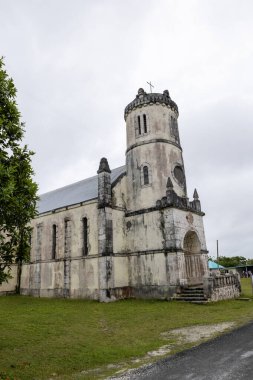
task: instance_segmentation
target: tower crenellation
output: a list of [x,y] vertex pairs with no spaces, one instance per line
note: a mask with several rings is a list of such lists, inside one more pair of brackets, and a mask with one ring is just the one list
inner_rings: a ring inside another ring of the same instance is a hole
[[134,100],[126,106],[124,116],[126,121],[126,119],[128,114],[132,111],[136,109],[144,106],[156,104],[161,104],[170,108],[174,110],[177,114],[178,117],[178,113],[179,114],[177,105],[170,97],[169,92],[168,90],[164,90],[162,94],[160,93],[147,93],[141,88],[140,88]]

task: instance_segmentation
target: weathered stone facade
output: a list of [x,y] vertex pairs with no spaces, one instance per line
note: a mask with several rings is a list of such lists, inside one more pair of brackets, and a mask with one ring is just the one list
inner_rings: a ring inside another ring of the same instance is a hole
[[[200,201],[196,189],[192,201],[188,200],[184,165],[177,122],[178,116],[178,106],[172,101],[167,90],[160,94],[147,94],[140,88],[135,99],[125,108],[125,115],[127,139],[126,165],[111,171],[106,159],[102,158],[96,176],[52,192],[42,195],[39,204],[39,216],[32,221],[33,231],[30,263],[22,265],[21,294],[50,297],[69,297],[93,299],[104,301],[130,297],[171,299],[182,287],[203,284],[203,279],[208,277],[207,252]],[[13,281],[2,290],[13,290]]]

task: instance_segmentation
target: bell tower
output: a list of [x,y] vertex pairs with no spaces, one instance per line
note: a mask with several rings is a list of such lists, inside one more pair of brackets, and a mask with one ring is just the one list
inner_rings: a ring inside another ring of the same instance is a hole
[[197,191],[194,191],[193,200],[188,200],[184,165],[178,129],[178,118],[179,114],[177,105],[171,98],[167,89],[161,93],[146,93],[141,87],[135,98],[125,109],[125,116],[127,136],[126,167],[126,227],[125,231],[127,251],[132,253],[131,259],[133,263],[129,270],[130,285],[141,294],[150,294],[150,297],[167,297],[181,291],[181,286],[203,284],[203,278],[208,273],[206,245],[203,222],[203,214]]
[[154,207],[156,205],[156,201],[164,196],[168,178],[170,178],[175,192],[180,197],[187,198],[186,181],[178,128],[178,108],[176,104],[170,97],[168,90],[166,90],[162,93],[146,93],[141,87],[136,97],[125,109],[125,116],[127,136],[126,166],[127,168],[127,209],[130,211],[136,211]]

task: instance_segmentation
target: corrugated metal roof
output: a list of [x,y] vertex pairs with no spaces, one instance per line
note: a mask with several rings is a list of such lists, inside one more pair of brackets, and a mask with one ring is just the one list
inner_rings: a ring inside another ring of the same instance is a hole
[[[76,204],[96,198],[98,194],[98,175],[91,177],[58,189],[49,192],[41,195],[37,207],[39,213],[43,213],[49,211],[59,208],[68,206]],[[112,183],[122,174],[126,171],[125,165],[120,167],[113,169],[111,173],[111,179]]]

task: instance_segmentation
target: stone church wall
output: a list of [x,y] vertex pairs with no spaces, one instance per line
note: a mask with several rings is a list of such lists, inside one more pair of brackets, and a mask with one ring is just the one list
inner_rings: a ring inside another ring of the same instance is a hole
[[166,208],[162,213],[163,215],[165,232],[166,236],[166,247],[171,248],[184,249],[183,245],[185,236],[188,231],[192,231],[196,232],[200,242],[201,246],[201,250],[206,251],[206,247],[203,222],[202,216],[197,214],[174,208]]
[[87,257],[80,260],[72,260],[71,264],[71,287],[70,296],[75,298],[98,299],[98,291],[99,287],[98,278],[98,257]]
[[116,253],[125,253],[126,251],[126,235],[125,216],[125,212],[121,210],[112,209],[113,217],[113,252]]
[[[32,222],[34,227],[32,239],[31,264],[23,266],[21,285],[21,294],[38,295],[48,297],[58,296],[69,297],[77,297],[97,299],[98,295],[98,261],[97,254],[98,250],[97,231],[97,203],[92,201],[82,205],[74,206],[41,215]],[[88,252],[84,252],[83,229],[83,218],[87,218],[87,236],[88,240],[87,245]],[[56,236],[55,251],[53,254],[53,225],[56,225]]]
[[11,270],[11,272],[12,278],[7,281],[9,282],[5,282],[1,285],[0,286],[0,295],[4,295],[9,293],[13,293],[16,291],[17,279],[17,265],[12,265]]
[[25,294],[28,294],[28,290],[30,289],[31,278],[30,274],[31,270],[31,265],[29,264],[23,264],[22,267],[21,285],[20,287],[22,293],[22,290],[25,290]]
[[117,179],[115,184],[112,183],[112,206],[115,208],[119,208],[123,210],[127,209],[126,208],[126,174],[124,174],[118,179]]
[[129,257],[125,255],[122,255],[116,254],[113,259],[114,271],[114,287],[117,288],[124,288],[129,286],[129,268],[128,270],[129,262]]
[[135,213],[126,217],[126,252],[144,252],[157,250],[158,251],[164,248],[162,243],[163,237],[161,227],[160,215],[159,211],[151,211],[153,212],[139,213],[141,214]]
[[26,264],[23,265],[21,286],[21,294],[26,295],[31,295],[45,297],[62,297],[67,296],[75,298],[98,299],[98,290],[99,286],[98,281],[98,257],[85,257],[87,258],[73,259],[69,262],[69,278],[68,287],[66,287],[66,281],[64,281],[64,261],[48,262],[44,263]]
[[174,260],[174,258],[168,254],[164,252],[155,252],[153,253],[145,253],[141,254],[130,255],[129,260],[129,284],[133,290],[133,295],[138,298],[151,298],[166,299],[170,297],[176,290],[176,286],[170,284],[170,280],[169,276],[170,274],[168,270],[168,263],[170,259]]
[[[88,225],[88,254],[91,255],[97,254],[98,249],[97,234],[97,202],[91,201],[81,206],[79,205],[57,210],[56,211],[41,215],[33,221],[32,226],[34,229],[33,231],[32,242],[31,261],[44,260],[52,260],[53,230],[52,232],[53,225],[56,225],[56,246],[55,259],[62,259],[67,256],[74,257],[78,257],[83,256],[83,239],[82,234],[83,228],[82,219],[86,216]],[[66,232],[66,221],[70,221],[70,226],[69,237],[71,240],[71,249],[66,252],[66,242],[65,238]]]

